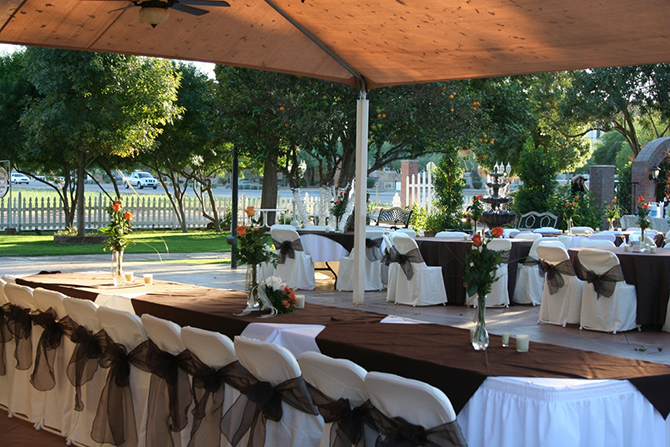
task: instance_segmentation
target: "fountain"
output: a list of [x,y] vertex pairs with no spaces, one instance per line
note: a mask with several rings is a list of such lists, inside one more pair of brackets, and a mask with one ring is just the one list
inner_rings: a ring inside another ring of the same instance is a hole
[[500,167],[496,164],[494,168],[494,172],[488,175],[493,176],[493,181],[486,184],[491,191],[491,195],[481,199],[481,201],[489,205],[490,209],[483,211],[480,221],[484,223],[490,228],[498,227],[513,222],[515,218],[515,213],[506,209],[502,210],[502,206],[506,206],[513,199],[509,197],[503,197],[499,195],[499,190],[507,185],[507,183],[499,180],[502,176],[503,178],[511,172],[511,166],[509,163],[506,168],[501,163]]

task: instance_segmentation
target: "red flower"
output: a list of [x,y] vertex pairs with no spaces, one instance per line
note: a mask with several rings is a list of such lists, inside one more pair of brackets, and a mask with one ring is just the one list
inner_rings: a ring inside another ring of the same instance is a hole
[[478,247],[481,246],[482,243],[481,236],[480,234],[475,234],[472,239],[473,244]]
[[638,203],[641,203],[645,201],[643,200],[645,200],[643,196],[640,196],[638,199]]
[[133,213],[131,212],[127,212],[123,214],[125,215],[123,216],[126,221],[130,221],[133,220]]
[[504,232],[502,227],[494,227],[491,231],[493,235],[495,238],[499,238],[502,237]]
[[579,195],[576,195],[575,198],[577,200],[579,200]]
[[119,212],[121,209],[121,204],[119,200],[112,205],[112,210],[115,212]]
[[567,201],[565,204],[565,207],[569,207],[570,205]]
[[291,293],[291,289],[287,286],[286,285],[284,291],[286,294],[290,294]]
[[613,198],[612,203],[614,203],[614,205],[617,201],[617,199],[615,198]]
[[282,303],[282,305],[286,308],[290,307],[290,302],[287,300],[283,300]]
[[649,209],[649,205],[645,203],[643,206],[645,210],[648,210]]
[[236,230],[239,236],[245,236],[247,232],[247,227],[243,225],[242,225],[238,227],[237,228]]
[[607,205],[606,208],[609,209],[612,207],[609,205]]
[[572,204],[572,206],[576,206],[577,205],[576,202],[573,201]]
[[295,294],[291,292],[288,296],[288,300],[289,299],[291,303],[295,304],[297,302],[297,298]]
[[339,197],[336,201],[336,203],[338,206],[341,202],[341,200]]

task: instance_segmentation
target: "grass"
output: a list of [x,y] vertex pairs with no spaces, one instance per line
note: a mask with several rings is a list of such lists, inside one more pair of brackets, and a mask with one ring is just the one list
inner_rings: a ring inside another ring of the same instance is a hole
[[[193,230],[188,233],[183,233],[179,231],[136,231],[130,237],[136,243],[127,249],[125,253],[158,253],[162,254],[173,253],[230,252],[230,247],[225,239],[230,233],[219,233],[209,230]],[[53,233],[45,233],[38,235],[30,232],[17,235],[0,235],[0,257],[9,256],[43,256],[100,254],[109,253],[102,250],[102,244],[80,245],[68,244],[54,244],[53,239]]]

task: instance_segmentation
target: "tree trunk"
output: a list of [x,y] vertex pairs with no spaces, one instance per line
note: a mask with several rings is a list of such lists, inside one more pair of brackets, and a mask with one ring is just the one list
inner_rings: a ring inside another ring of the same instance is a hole
[[[261,207],[267,209],[272,209],[277,207],[278,187],[277,164],[279,159],[275,151],[274,153],[268,155],[265,161],[264,168],[263,183],[261,199]],[[276,215],[275,211],[268,213],[268,224],[272,225],[275,223]]]
[[77,228],[78,236],[85,236],[85,196],[84,194],[85,190],[86,168],[86,154],[84,150],[81,150],[77,174],[77,214]]

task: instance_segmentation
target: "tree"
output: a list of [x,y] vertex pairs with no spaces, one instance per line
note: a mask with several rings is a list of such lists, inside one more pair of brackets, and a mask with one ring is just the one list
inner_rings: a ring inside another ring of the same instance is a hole
[[513,207],[518,214],[523,214],[531,211],[544,212],[551,208],[551,201],[554,195],[557,184],[555,177],[557,173],[557,165],[555,161],[555,154],[553,150],[540,146],[536,147],[532,137],[528,137],[519,158],[517,172],[523,183],[519,188],[514,197]]
[[463,226],[461,221],[463,197],[462,191],[464,187],[464,183],[462,179],[464,169],[460,167],[458,154],[455,149],[448,153],[443,154],[436,169],[433,174],[433,180],[435,189],[436,201],[436,214],[440,215],[442,220],[440,230],[460,228]]
[[570,74],[570,84],[560,105],[560,115],[565,118],[579,121],[582,130],[574,135],[584,135],[591,130],[599,130],[606,132],[613,130],[621,134],[636,156],[644,146],[635,123],[640,122],[641,127],[651,133],[653,139],[667,135],[670,129],[670,64],[657,64],[575,71]]
[[67,197],[62,194],[68,225],[73,226],[74,216],[71,210],[77,207],[77,227],[79,234],[84,234],[84,183],[88,168],[98,157],[106,155],[128,156],[150,147],[160,130],[158,126],[168,121],[174,112],[174,103],[179,79],[171,63],[164,60],[123,55],[37,48],[28,48],[23,58],[26,76],[39,93],[39,97],[31,98],[22,117],[22,126],[28,137],[25,149],[25,158],[44,165],[45,169],[55,169],[64,176],[66,188],[72,181],[72,171],[76,169],[76,196],[69,205]]

